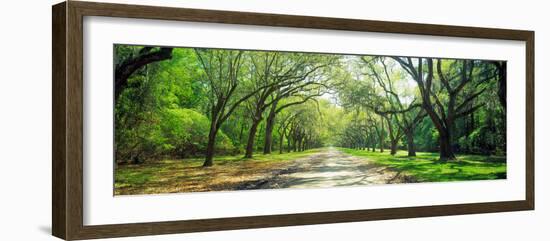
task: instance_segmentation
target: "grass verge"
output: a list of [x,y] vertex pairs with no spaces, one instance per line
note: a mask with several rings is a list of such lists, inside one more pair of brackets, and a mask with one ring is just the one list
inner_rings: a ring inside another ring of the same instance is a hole
[[401,171],[405,174],[413,177],[419,182],[431,182],[454,181],[503,179],[506,179],[506,160],[504,156],[461,155],[457,155],[457,161],[443,162],[438,161],[440,153],[418,152],[416,157],[408,157],[406,151],[399,151],[395,156],[391,156],[388,151],[382,153],[363,150],[359,150],[343,148],[339,148],[340,151],[355,156],[367,158],[377,164],[387,166],[397,171]]

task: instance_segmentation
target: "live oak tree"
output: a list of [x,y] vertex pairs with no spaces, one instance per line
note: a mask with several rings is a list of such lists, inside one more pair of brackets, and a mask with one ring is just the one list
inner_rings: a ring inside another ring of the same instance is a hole
[[400,129],[404,132],[406,137],[407,145],[408,156],[411,157],[416,156],[416,145],[414,139],[415,130],[419,124],[426,116],[426,112],[422,108],[418,107],[419,108],[414,108],[406,112],[400,113],[401,117],[401,121],[398,121]]
[[285,141],[286,139],[286,151],[289,152],[303,151],[312,148],[323,146],[322,134],[323,126],[322,117],[323,115],[320,104],[313,102],[307,102],[301,105],[295,105],[281,112],[276,122],[278,126],[276,129],[279,136],[279,153],[284,152]]
[[274,100],[271,104],[266,120],[266,124],[263,153],[266,154],[270,154],[272,149],[273,135],[273,130],[276,117],[279,113],[287,108],[303,104],[309,101],[316,101],[318,97],[320,97],[330,92],[331,89],[329,81],[336,76],[332,75],[335,68],[340,65],[340,61],[337,56],[323,55],[316,55],[309,58],[308,61],[311,61],[310,65],[313,63],[322,64],[315,67],[317,69],[309,75],[302,85],[297,88],[280,89],[273,93],[271,97]]
[[309,99],[316,96],[320,96],[319,91],[315,94],[311,94],[303,100],[292,103],[288,103],[281,106],[277,106],[282,99],[307,93],[317,90],[324,85],[321,81],[317,72],[328,66],[322,55],[317,55],[294,53],[262,52],[251,55],[250,61],[252,64],[252,78],[256,87],[261,86],[270,86],[257,91],[248,102],[251,124],[244,158],[252,158],[255,146],[255,139],[258,126],[263,119],[264,113],[267,109],[271,107],[266,127],[266,138],[271,146],[271,138],[275,115],[283,109],[289,106],[303,103]]
[[378,120],[377,116],[369,115],[368,118],[369,125],[370,125],[372,129],[374,129],[376,135],[378,140],[379,150],[380,152],[384,152],[384,141],[386,133],[385,131],[384,124],[384,119],[381,115]]
[[257,93],[274,85],[273,83],[263,85],[250,87],[249,79],[245,78],[248,73],[242,73],[246,71],[244,51],[228,50],[194,49],[197,55],[204,73],[204,77],[208,86],[210,117],[211,122],[208,137],[208,143],[206,148],[205,159],[203,166],[207,167],[213,165],[213,159],[215,152],[216,137],[222,125],[231,115],[236,110],[239,105]]
[[290,107],[297,105],[303,104],[311,100],[315,100],[314,97],[320,97],[328,91],[328,86],[321,81],[317,82],[313,81],[293,91],[283,90],[277,91],[272,98],[274,99],[269,109],[266,121],[265,137],[263,153],[266,154],[270,154],[272,149],[272,143],[273,129],[275,124],[276,116],[282,111]]
[[[387,121],[390,143],[391,155],[395,155],[397,151],[397,144],[404,134],[407,139],[408,156],[416,156],[416,151],[414,141],[414,134],[416,127],[420,121],[422,121],[426,114],[419,103],[417,103],[417,99],[414,93],[407,93],[409,86],[403,84],[406,80],[401,72],[397,70],[392,62],[386,58],[380,57],[371,57],[373,58],[362,57],[361,60],[367,65],[370,72],[369,76],[375,81],[382,90],[381,96],[383,99],[382,103],[376,103],[372,107],[376,113],[382,116]],[[396,88],[395,85],[401,83],[400,88]]]
[[386,121],[389,139],[390,139],[390,154],[394,156],[397,152],[397,145],[403,134],[403,133],[400,128],[395,128],[398,127],[398,122],[395,114],[380,114]]
[[274,100],[268,100],[269,96],[281,86],[279,85],[284,85],[284,80],[275,78],[272,73],[275,69],[279,69],[281,58],[280,54],[276,52],[266,52],[262,53],[255,53],[249,57],[252,63],[251,68],[252,68],[251,77],[255,86],[256,87],[264,85],[273,84],[272,86],[262,89],[254,94],[247,104],[247,110],[251,119],[251,125],[249,129],[245,155],[245,158],[251,158],[253,154],[255,137],[256,137],[257,128],[263,118],[263,114],[265,110]]
[[359,107],[355,107],[355,110],[348,114],[347,118],[343,118],[343,122],[345,122],[344,127],[338,134],[338,142],[345,147],[363,150],[370,150],[374,152],[378,146],[380,152],[384,152],[385,141],[387,132],[385,119],[381,116],[376,114],[369,108]]
[[386,121],[384,117],[381,113],[375,113],[374,110],[380,105],[385,104],[380,96],[380,91],[377,90],[376,82],[370,78],[371,73],[366,72],[364,62],[361,56],[353,59],[348,60],[348,68],[340,72],[339,82],[334,85],[337,90],[339,100],[344,109],[354,110],[359,118],[364,118],[366,122],[365,126],[360,129],[361,126],[351,123],[346,128],[341,136],[345,143],[346,141],[348,146],[355,146],[354,139],[346,136],[353,132],[367,135],[366,130],[370,131],[371,139],[375,139],[380,152],[384,152],[385,138],[387,133],[386,128]]
[[[457,159],[454,152],[454,138],[453,134],[456,120],[478,110],[485,104],[483,102],[472,106],[471,103],[486,90],[484,83],[495,76],[485,77],[484,73],[480,73],[482,62],[471,60],[455,60],[435,59],[436,65],[434,70],[434,59],[427,58],[393,57],[411,77],[416,81],[422,100],[422,106],[438,131],[439,137],[440,160],[444,161]],[[468,86],[472,91],[463,91]],[[436,78],[434,71],[438,73]]]
[[282,154],[284,150],[284,143],[285,137],[288,141],[289,137],[289,129],[291,129],[291,125],[295,125],[295,122],[300,114],[300,112],[291,112],[283,114],[283,117],[279,119],[278,128],[277,127],[277,132],[279,136],[279,153]]

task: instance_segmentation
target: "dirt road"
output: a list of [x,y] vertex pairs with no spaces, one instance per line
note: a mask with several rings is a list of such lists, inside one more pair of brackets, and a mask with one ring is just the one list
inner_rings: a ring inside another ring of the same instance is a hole
[[286,168],[275,172],[269,177],[264,179],[248,182],[238,186],[236,189],[261,189],[284,188],[314,188],[345,186],[412,182],[409,177],[403,175],[390,169],[373,164],[368,160],[346,154],[334,148],[328,148],[324,151],[310,156],[306,158],[295,160]]

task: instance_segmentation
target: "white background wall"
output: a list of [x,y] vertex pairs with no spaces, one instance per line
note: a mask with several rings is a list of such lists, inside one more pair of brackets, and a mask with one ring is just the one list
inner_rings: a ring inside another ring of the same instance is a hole
[[[546,138],[550,133],[547,123],[550,110],[546,105],[550,98],[547,93],[549,86],[546,68],[550,62],[543,53],[550,53],[549,7],[542,1],[526,0],[513,2],[468,0],[449,2],[433,0],[429,1],[383,0],[374,1],[266,0],[197,0],[193,1],[175,0],[153,1],[135,0],[126,2],[197,8],[248,11],[383,20],[536,30],[536,150],[536,211],[397,220],[232,231],[156,236],[154,240],[237,240],[241,241],[252,240],[416,240],[549,240],[548,225],[550,221],[550,173],[550,158],[545,156]],[[50,236],[51,202],[51,13],[50,6],[59,1],[4,1],[0,11],[0,191],[0,240],[57,240]],[[124,240],[151,240],[153,237],[124,238]]]

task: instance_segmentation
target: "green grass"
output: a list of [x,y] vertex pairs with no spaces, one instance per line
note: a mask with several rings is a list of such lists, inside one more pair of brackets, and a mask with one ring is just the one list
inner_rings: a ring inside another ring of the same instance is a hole
[[504,156],[461,155],[458,155],[456,161],[442,162],[438,161],[440,153],[418,152],[416,157],[408,157],[406,151],[399,151],[395,156],[391,156],[388,151],[381,153],[362,150],[339,148],[341,151],[354,156],[363,157],[373,161],[377,164],[389,167],[397,171],[402,171],[403,173],[413,177],[419,182],[463,181],[466,180],[479,180],[502,179],[506,179],[506,161]]

